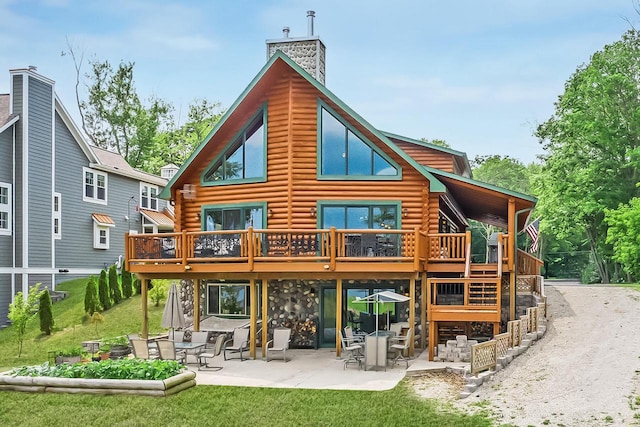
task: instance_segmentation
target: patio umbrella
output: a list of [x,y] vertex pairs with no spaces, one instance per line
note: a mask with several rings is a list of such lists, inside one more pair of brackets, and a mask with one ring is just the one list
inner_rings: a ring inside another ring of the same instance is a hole
[[161,326],[167,328],[171,328],[171,338],[173,338],[173,331],[178,328],[183,328],[185,324],[183,309],[181,301],[178,293],[176,284],[174,282],[170,288],[166,304],[164,308]]
[[[400,294],[390,291],[381,291],[368,296],[364,298],[358,298],[357,296],[355,302],[372,303],[375,307],[376,319],[375,323],[376,327],[376,336],[378,332],[378,303],[393,303],[409,301],[411,299],[404,295]],[[389,322],[389,314],[387,311],[387,326]]]

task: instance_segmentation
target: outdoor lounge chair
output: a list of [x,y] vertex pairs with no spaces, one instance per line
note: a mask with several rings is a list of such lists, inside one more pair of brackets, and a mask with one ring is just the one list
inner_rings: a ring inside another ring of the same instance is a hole
[[137,338],[130,339],[130,343],[135,358],[142,359],[154,359],[158,358],[157,352],[150,351],[148,341],[143,339]]
[[206,351],[198,354],[198,370],[204,369],[217,370],[222,369],[222,366],[210,366],[206,359],[212,359],[220,355],[225,341],[226,335],[221,333],[216,339],[216,341],[214,345],[213,352],[208,352]]
[[412,338],[413,328],[409,328],[404,336],[395,337],[394,340],[396,342],[390,345],[389,350],[396,352],[396,355],[393,361],[394,366],[399,360],[404,360],[408,369],[408,359],[404,357],[404,352],[409,348]]
[[284,362],[287,362],[286,355],[286,350],[289,348],[291,332],[291,329],[287,328],[275,328],[273,335],[273,339],[267,342],[266,351],[266,361],[268,362],[270,358],[270,354],[274,352],[282,352],[283,356]]
[[242,328],[235,328],[233,332],[233,339],[227,340],[224,344],[224,360],[228,360],[227,356],[227,352],[240,352],[240,360],[243,361],[243,351],[248,350],[249,334],[250,330]]
[[180,362],[186,365],[186,353],[184,350],[176,351],[174,342],[170,340],[166,339],[161,339],[156,341],[158,348],[160,359],[165,360],[175,360]]
[[362,364],[363,352],[362,354],[363,344],[348,343],[344,336],[343,332],[340,330],[340,335],[342,347],[344,362],[343,370],[348,364],[353,363],[357,363],[359,368]]

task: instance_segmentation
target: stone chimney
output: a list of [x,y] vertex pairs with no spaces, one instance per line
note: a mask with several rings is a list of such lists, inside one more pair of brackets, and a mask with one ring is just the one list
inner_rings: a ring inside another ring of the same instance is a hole
[[283,27],[283,38],[279,39],[266,40],[267,50],[267,61],[279,50],[284,53],[322,84],[325,85],[325,46],[318,36],[314,35],[314,25],[315,11],[307,11],[308,24],[307,29],[307,36],[301,37],[289,37],[289,27]]

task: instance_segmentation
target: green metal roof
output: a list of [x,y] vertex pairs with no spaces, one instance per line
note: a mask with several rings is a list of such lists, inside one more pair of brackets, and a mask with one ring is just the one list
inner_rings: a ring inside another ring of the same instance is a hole
[[466,183],[474,185],[506,195],[515,197],[535,203],[537,203],[537,198],[526,194],[502,188],[497,186],[472,179],[448,172],[443,171],[438,169],[426,166],[421,166],[432,174],[460,181]]

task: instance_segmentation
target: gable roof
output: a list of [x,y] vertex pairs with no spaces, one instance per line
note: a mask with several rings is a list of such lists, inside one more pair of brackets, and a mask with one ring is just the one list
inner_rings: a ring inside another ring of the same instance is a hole
[[171,188],[182,181],[183,174],[192,164],[196,158],[212,138],[225,124],[242,103],[258,87],[265,76],[284,64],[294,70],[321,93],[334,103],[385,144],[414,168],[430,182],[430,192],[444,192],[446,188],[440,181],[414,159],[409,156],[386,136],[365,120],[330,91],[281,51],[277,51],[254,78],[223,116],[212,130],[186,161],[158,197],[167,199],[171,197]]
[[13,124],[18,121],[20,115],[14,114],[10,114],[10,94],[0,94],[0,133],[7,129]]
[[385,136],[408,143],[424,147],[454,156],[457,160],[463,171],[463,176],[472,176],[471,167],[466,153],[449,148],[403,136],[389,132],[383,131],[382,132]]
[[[538,201],[535,197],[465,177],[430,167],[422,166],[441,180],[469,218],[504,228],[508,225],[506,216],[509,198],[514,198],[516,211],[533,208]],[[518,217],[518,230],[522,230],[525,225],[528,215]]]

